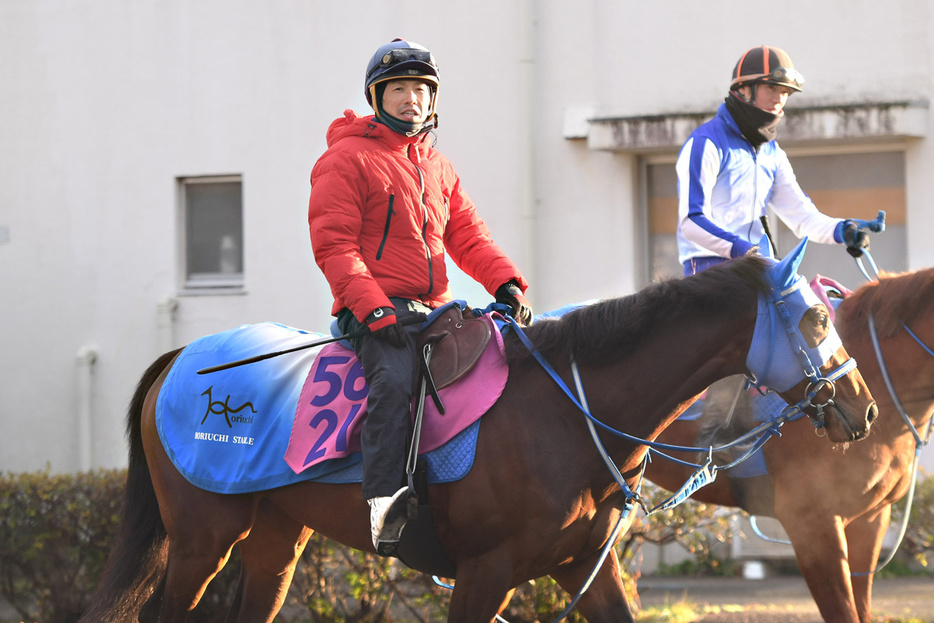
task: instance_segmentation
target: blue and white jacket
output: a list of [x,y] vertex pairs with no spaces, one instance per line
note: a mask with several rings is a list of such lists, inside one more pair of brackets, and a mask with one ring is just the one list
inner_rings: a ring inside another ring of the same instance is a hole
[[760,219],[770,207],[796,236],[822,243],[842,243],[843,219],[832,218],[820,212],[798,184],[786,154],[774,140],[761,145],[757,152],[743,135],[725,104],[721,104],[715,117],[697,128],[682,148],[676,166],[678,181],[679,213],[678,241],[680,262],[686,267],[686,275],[695,272],[691,267],[696,265],[700,269],[726,259],[741,256],[758,243],[764,232]]

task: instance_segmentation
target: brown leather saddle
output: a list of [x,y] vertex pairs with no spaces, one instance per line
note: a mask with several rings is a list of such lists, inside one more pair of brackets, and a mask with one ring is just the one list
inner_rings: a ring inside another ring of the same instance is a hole
[[436,391],[448,386],[472,369],[484,351],[491,337],[492,333],[489,325],[473,315],[469,309],[463,310],[455,305],[440,314],[419,336],[417,343],[424,374],[428,377],[430,386]]

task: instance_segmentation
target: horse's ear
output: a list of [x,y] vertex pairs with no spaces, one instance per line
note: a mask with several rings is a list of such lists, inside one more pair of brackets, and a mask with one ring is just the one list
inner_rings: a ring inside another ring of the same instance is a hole
[[793,284],[798,273],[798,269],[804,257],[804,253],[809,239],[805,237],[799,243],[789,254],[771,269],[773,279],[779,289],[783,289]]
[[758,249],[760,256],[769,258],[774,259],[774,254],[773,254],[769,238],[766,234],[763,234],[758,244]]

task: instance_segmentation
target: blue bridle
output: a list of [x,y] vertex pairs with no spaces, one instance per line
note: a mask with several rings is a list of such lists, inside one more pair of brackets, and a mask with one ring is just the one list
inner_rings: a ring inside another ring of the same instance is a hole
[[[824,426],[823,409],[833,404],[835,382],[856,368],[856,361],[850,358],[826,376],[821,376],[820,369],[843,344],[835,329],[831,329],[825,339],[813,347],[809,346],[798,328],[801,319],[811,307],[822,304],[802,276],[797,275],[788,287],[780,290],[769,273],[771,285],[768,293],[759,297],[757,322],[747,359],[748,377],[752,386],[764,385],[778,392],[786,391],[802,380],[800,374],[802,369],[810,384],[806,392],[807,407],[813,405],[816,409],[816,415],[810,418],[817,429]],[[819,392],[826,387],[830,388],[831,396],[826,402],[817,404],[813,402]],[[780,321],[788,341],[781,342],[776,338]],[[793,365],[796,359],[799,367]]]

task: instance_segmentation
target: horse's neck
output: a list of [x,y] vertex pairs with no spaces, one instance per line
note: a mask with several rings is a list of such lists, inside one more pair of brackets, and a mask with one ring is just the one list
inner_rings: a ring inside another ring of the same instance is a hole
[[[593,370],[594,375],[601,377],[600,385],[608,389],[593,404],[593,412],[607,424],[641,439],[653,440],[672,422],[712,383],[727,376],[744,373],[746,355],[751,338],[752,327],[742,331],[743,325],[729,322],[698,319],[698,323],[687,331],[673,331],[665,335],[665,342],[623,358],[620,362],[601,371]],[[618,444],[622,448],[631,449],[624,440]]]
[[[892,401],[880,370],[884,366],[893,385],[896,396],[910,417],[915,428],[925,424],[934,412],[934,356],[928,351],[934,347],[934,318],[930,305],[922,306],[907,326],[903,325],[888,337],[879,336],[879,344],[883,354],[881,362],[870,337],[870,322],[878,322],[874,315],[891,318],[893,310],[901,310],[912,303],[907,300],[910,296],[915,304],[930,299],[934,285],[934,268],[892,277],[887,286],[893,286],[885,296],[878,295],[875,289],[883,287],[883,283],[866,285],[842,303],[836,321],[846,349],[860,364],[860,371],[864,374],[875,399],[886,405]],[[892,410],[892,417],[897,418],[898,414]]]

